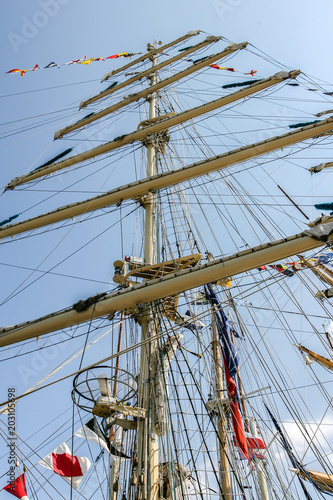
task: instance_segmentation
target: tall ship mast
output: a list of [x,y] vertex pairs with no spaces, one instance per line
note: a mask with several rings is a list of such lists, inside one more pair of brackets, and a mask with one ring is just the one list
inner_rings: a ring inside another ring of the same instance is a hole
[[[28,312],[23,310],[0,328],[1,366],[14,380],[1,400],[1,436],[14,465],[3,453],[3,499],[10,494],[22,499],[49,498],[132,500],[324,498],[333,494],[332,452],[328,428],[332,412],[330,390],[332,362],[333,220],[325,203],[317,217],[310,218],[309,184],[314,176],[328,186],[333,118],[327,102],[332,93],[296,69],[287,69],[252,48],[247,42],[232,43],[219,36],[205,36],[199,31],[192,31],[169,43],[151,42],[144,54],[119,53],[126,63],[105,74],[97,92],[80,102],[78,119],[61,125],[54,135],[53,154],[28,171],[21,167],[14,178],[5,178],[3,200],[21,196],[14,214],[7,212],[0,226],[0,252],[25,274],[3,299],[4,318],[8,301],[28,296]],[[53,280],[76,278],[83,284],[80,293]],[[29,289],[45,276],[50,280],[34,299]],[[84,273],[99,269],[103,278],[84,279]],[[327,194],[314,189],[315,203]],[[63,303],[68,294],[73,301]]]

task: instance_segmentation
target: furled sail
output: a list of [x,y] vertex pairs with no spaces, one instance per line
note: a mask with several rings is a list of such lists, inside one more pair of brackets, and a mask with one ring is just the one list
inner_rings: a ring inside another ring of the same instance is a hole
[[315,361],[324,367],[333,370],[333,360],[329,360],[329,359],[318,354],[301,345],[297,345],[298,349],[303,352],[307,353],[307,358],[312,361]]
[[[320,490],[329,493],[333,493],[333,474],[330,474],[322,472],[314,471],[307,469],[305,470],[311,479]],[[308,480],[308,478],[304,472],[298,469],[291,469],[290,470],[295,473],[302,477],[303,479]]]

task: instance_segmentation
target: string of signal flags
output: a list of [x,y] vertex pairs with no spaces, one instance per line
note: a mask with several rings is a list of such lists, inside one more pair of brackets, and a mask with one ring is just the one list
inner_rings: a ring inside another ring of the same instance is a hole
[[[62,66],[67,66],[77,64],[89,65],[93,62],[105,61],[110,59],[125,58],[131,58],[136,55],[142,54],[141,52],[135,53],[122,52],[104,58],[100,57],[94,58],[95,57],[88,58],[85,56],[79,59],[75,59],[62,64],[59,64],[53,61],[46,66],[42,67],[37,64],[32,68],[28,69],[21,69],[15,68],[8,71],[4,74],[11,74],[15,73],[19,74],[23,77],[28,72],[33,72],[38,69],[60,68]],[[220,66],[217,64],[209,64],[209,67],[216,70],[221,70],[248,75],[253,77],[258,71],[253,69],[250,72],[243,72],[231,67]],[[233,87],[239,87],[251,84],[261,80],[248,80],[250,81],[227,84],[221,87],[225,89]],[[208,56],[196,60],[190,59],[185,60],[189,62],[195,63],[208,57]],[[326,91],[321,93],[333,97],[333,91]],[[314,92],[321,90],[316,88],[307,88],[306,90]],[[298,86],[300,85],[296,82],[286,84],[290,86]],[[191,47],[187,47],[180,49],[178,49],[181,53]]]
[[[26,73],[41,69],[59,68],[62,66],[67,66],[77,64],[89,65],[93,62],[105,61],[110,59],[125,58],[131,58],[136,55],[142,54],[141,52],[135,53],[122,52],[104,58],[102,57],[98,57],[96,58],[92,57],[88,59],[86,56],[82,58],[72,60],[62,64],[59,64],[53,61],[45,66],[41,66],[37,64],[32,68],[25,69],[21,69],[15,68],[8,71],[4,74],[11,74],[15,73],[19,74],[23,77]],[[220,70],[225,70],[233,72],[240,72],[235,69],[236,68],[222,67],[215,64],[209,64],[209,67]],[[258,71],[252,69],[250,72],[242,74],[253,76]],[[201,58],[197,60],[189,59],[185,59],[189,62],[193,62],[194,63],[205,58]],[[180,49],[181,52],[186,49]]]
[[[12,74],[16,73],[21,75],[22,77],[29,72],[33,72],[38,69],[60,68],[62,66],[67,66],[75,64],[82,64],[88,66],[93,62],[97,62],[120,58],[132,58],[133,56],[142,54],[142,52],[132,53],[122,52],[120,53],[114,54],[104,58],[100,56],[96,58],[92,57],[88,59],[86,56],[82,58],[72,60],[62,64],[59,64],[53,61],[45,66],[39,66],[37,63],[33,68],[27,69],[22,69],[14,68],[4,73],[6,74]],[[258,71],[253,69],[248,72],[243,72],[231,67],[220,66],[217,64],[208,64],[209,67],[216,70],[222,70],[235,73],[239,73],[245,75],[254,76]],[[224,88],[239,87],[251,84],[261,80],[250,80],[245,82],[233,83],[221,86]],[[208,56],[195,60],[191,59],[185,59],[189,62],[195,63],[204,59]],[[327,92],[322,92],[324,95],[333,96],[333,91],[325,91]],[[314,92],[321,90],[316,88],[307,88],[306,90]],[[300,85],[296,82],[286,84],[290,86],[298,86]],[[181,52],[191,47],[187,47],[178,50]]]
[[49,65],[43,66],[39,66],[37,63],[33,68],[27,69],[19,69],[15,68],[10,70],[5,73],[7,74],[16,73],[21,74],[22,78],[27,72],[32,72],[38,69],[42,69],[59,68],[62,66],[67,66],[75,64],[90,65],[91,62],[105,61],[109,59],[115,59],[123,57],[126,58],[130,58],[141,53],[135,53],[121,52],[123,53],[114,54],[105,58],[101,57],[94,58],[94,57],[87,59],[86,55],[82,58],[72,60],[62,64],[59,64],[53,61],[48,64]]

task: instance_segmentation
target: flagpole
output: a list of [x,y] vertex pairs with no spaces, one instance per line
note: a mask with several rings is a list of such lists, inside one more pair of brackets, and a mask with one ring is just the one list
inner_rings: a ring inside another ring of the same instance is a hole
[[[256,469],[260,491],[261,496],[261,500],[270,500],[267,484],[266,474],[265,467],[260,458],[259,459],[255,458]],[[244,397],[241,397],[240,402],[244,416],[244,426],[246,431],[249,432],[250,431],[254,438],[259,438],[256,422],[252,419],[248,417],[246,408],[245,399]],[[229,299],[238,321],[239,326],[242,330],[242,326],[236,306],[231,294],[229,294]],[[239,392],[241,396],[242,396],[244,392],[239,367],[237,369],[237,379],[239,388]],[[234,335],[232,331],[230,333],[232,342],[234,343]]]
[[220,464],[220,468],[221,486],[224,497],[227,500],[232,498],[231,482],[228,456],[228,452],[226,418],[224,407],[221,401],[224,397],[223,392],[224,388],[223,381],[222,360],[221,357],[219,337],[214,312],[212,312],[212,330],[213,338],[212,342],[215,371],[216,394],[218,422],[218,440]]
[[[260,458],[256,458],[255,461],[257,475],[260,489],[261,496],[261,500],[270,500],[267,484],[265,468]],[[257,426],[254,420],[253,419],[249,419],[249,423],[251,434],[252,434],[254,438],[258,438],[258,431]]]

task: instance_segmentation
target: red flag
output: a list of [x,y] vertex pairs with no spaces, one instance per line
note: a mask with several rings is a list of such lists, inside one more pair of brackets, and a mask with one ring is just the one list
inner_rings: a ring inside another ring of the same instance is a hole
[[223,353],[225,371],[227,386],[227,390],[229,401],[231,413],[232,422],[235,434],[237,445],[241,450],[245,457],[250,461],[248,450],[247,440],[246,440],[240,412],[235,383],[233,379],[230,375],[226,361]]
[[260,266],[258,269],[259,271],[263,271],[267,270],[267,267],[263,265],[264,266]]
[[18,498],[22,500],[29,500],[27,496],[25,478],[24,472],[23,474],[10,483],[5,487],[4,486],[4,490]]
[[287,276],[293,276],[294,274],[294,272],[290,269],[289,269],[285,266],[281,264],[276,264],[278,265],[269,265],[269,267]]
[[85,58],[73,60],[66,63],[65,64],[65,65],[69,65],[77,63],[80,61],[82,61],[86,59],[86,56],[83,57]]
[[245,435],[247,443],[249,449],[266,449],[266,446],[264,440],[258,436],[256,437],[249,433],[245,432]]
[[77,489],[84,476],[90,468],[91,464],[87,457],[71,456],[70,450],[66,444],[67,443],[63,443],[41,460],[38,464],[64,477],[67,481],[72,482],[73,486]]
[[209,64],[209,66],[215,69],[223,70],[232,71],[230,72],[235,72],[237,71],[233,68],[223,67],[221,67],[216,64]]
[[129,54],[126,52],[122,52],[124,53],[115,54],[105,58],[107,59],[111,59],[118,58],[123,56],[127,56]]
[[[253,435],[247,432],[244,432],[248,448],[248,450],[266,449],[266,446],[264,441],[262,438],[253,436]],[[238,444],[236,440],[236,438],[234,435],[234,441],[236,445]]]
[[12,73],[17,72],[21,74],[22,77],[26,72],[26,71],[24,68],[23,70],[17,69],[13,69],[7,72],[8,73]]

